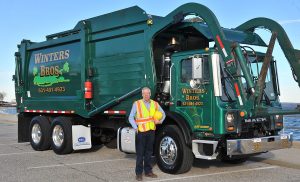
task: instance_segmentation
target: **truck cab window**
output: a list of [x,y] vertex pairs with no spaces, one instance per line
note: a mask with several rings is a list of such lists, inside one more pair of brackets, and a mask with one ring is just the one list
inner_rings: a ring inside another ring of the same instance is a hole
[[183,61],[182,59],[181,66],[181,82],[184,83],[188,83],[192,78],[192,63],[191,59],[184,59]]

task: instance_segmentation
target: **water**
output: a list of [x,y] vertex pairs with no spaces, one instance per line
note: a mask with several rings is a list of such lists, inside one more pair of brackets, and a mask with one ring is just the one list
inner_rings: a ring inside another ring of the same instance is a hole
[[0,114],[16,114],[16,108],[14,107],[0,107]]
[[[284,116],[284,127],[285,127],[284,131],[287,132],[291,132],[295,135],[293,135],[294,140],[300,141],[300,114],[296,115],[292,115]],[[293,103],[283,103],[282,105],[284,109],[292,109],[296,108],[299,104]]]
[[[288,116],[284,116],[284,127],[287,127],[283,130],[286,132],[293,132],[294,136],[294,140],[300,141],[300,115],[290,115]],[[0,107],[0,114],[16,114],[16,108],[14,107]],[[284,103],[282,104],[283,108],[288,109],[292,109],[296,107],[297,105],[298,104],[290,103]]]

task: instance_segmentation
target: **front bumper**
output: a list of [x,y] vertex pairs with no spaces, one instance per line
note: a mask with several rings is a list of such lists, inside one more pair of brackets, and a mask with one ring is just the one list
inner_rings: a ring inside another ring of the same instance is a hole
[[253,154],[260,153],[279,149],[290,148],[292,145],[292,133],[288,133],[290,134],[282,134],[274,136],[262,137],[260,138],[242,139],[227,140],[227,155],[231,155],[229,156],[236,155]]

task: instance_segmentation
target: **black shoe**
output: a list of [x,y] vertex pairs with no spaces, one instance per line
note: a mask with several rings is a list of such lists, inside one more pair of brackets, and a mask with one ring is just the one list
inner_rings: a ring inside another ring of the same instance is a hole
[[142,174],[138,174],[140,175],[136,175],[136,180],[138,181],[142,181],[143,179],[142,178]]

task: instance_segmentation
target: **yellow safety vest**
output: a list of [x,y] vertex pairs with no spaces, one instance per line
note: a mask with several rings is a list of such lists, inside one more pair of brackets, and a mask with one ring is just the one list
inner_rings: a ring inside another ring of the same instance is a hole
[[147,108],[142,99],[137,101],[136,102],[137,112],[135,118],[136,123],[138,126],[138,131],[141,132],[145,132],[151,130],[155,130],[156,128],[155,123],[153,117],[154,113],[159,109],[158,107],[158,103],[152,100],[150,100],[150,106],[149,111]]

